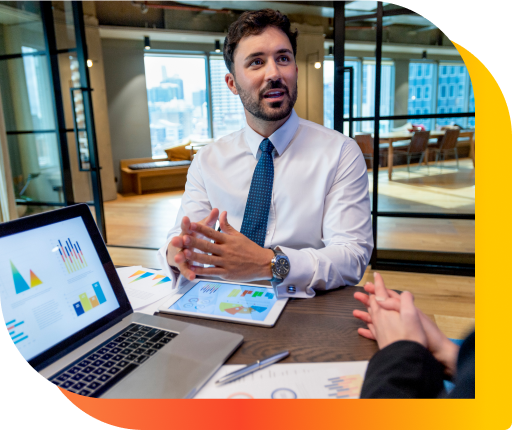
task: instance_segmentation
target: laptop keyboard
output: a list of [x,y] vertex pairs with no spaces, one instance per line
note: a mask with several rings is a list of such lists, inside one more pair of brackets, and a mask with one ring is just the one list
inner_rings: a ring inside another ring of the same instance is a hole
[[127,327],[53,376],[48,379],[62,388],[81,395],[91,397],[98,397],[142,364],[146,362],[157,353],[178,334],[173,332],[133,323]]

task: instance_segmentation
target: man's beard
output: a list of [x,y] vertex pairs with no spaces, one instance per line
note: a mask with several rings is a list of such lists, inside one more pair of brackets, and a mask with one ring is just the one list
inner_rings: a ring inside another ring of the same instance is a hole
[[[297,81],[290,95],[288,87],[279,81],[271,81],[264,89],[260,91],[256,100],[253,95],[241,88],[235,80],[235,85],[240,96],[241,101],[245,109],[257,118],[267,121],[278,121],[287,117],[293,109],[297,99]],[[271,101],[270,106],[265,106],[263,94],[272,89],[280,89],[285,92],[285,96],[282,101],[272,102]]]

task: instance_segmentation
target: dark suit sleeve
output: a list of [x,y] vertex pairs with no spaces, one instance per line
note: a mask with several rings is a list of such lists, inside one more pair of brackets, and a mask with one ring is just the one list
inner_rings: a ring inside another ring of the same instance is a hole
[[461,346],[458,357],[457,364],[457,374],[455,380],[455,386],[451,392],[449,393],[447,397],[452,398],[475,398],[475,331],[465,339],[465,340]]
[[375,354],[370,361],[366,373],[361,393],[361,398],[438,398],[443,391],[444,368],[425,347],[418,343],[410,341],[399,341],[389,345]]

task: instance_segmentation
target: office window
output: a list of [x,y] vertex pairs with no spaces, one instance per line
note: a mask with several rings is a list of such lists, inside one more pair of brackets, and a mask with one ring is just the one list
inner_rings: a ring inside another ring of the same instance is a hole
[[[470,80],[470,85],[469,104],[469,112],[474,112],[475,110],[475,104],[473,88],[471,81]],[[472,118],[468,118],[468,127],[474,128],[475,126],[475,117],[470,117]]]
[[228,88],[225,82],[225,76],[228,72],[223,57],[217,56],[210,56],[210,77],[212,97],[213,127],[213,137],[216,139],[241,129],[246,126],[245,112],[239,96],[233,94]]
[[[382,61],[381,78],[381,95],[380,112],[381,116],[388,116],[393,115],[394,105],[394,62],[387,60]],[[361,103],[361,116],[373,116],[375,112],[374,104],[375,98],[375,77],[376,67],[373,61],[363,62],[363,99]],[[385,133],[390,131],[393,125],[393,121],[381,121],[379,128],[380,132]],[[363,121],[361,131],[366,132],[373,132],[374,128],[373,121]]]
[[[334,61],[330,58],[326,58],[323,64],[324,94],[324,126],[333,129],[334,125]],[[360,82],[360,61],[347,60],[345,63],[345,67],[352,67],[354,75],[353,96],[353,115],[357,117],[358,111],[358,106]],[[349,118],[350,83],[349,74],[347,71],[344,76],[344,117]],[[344,133],[348,134],[348,122],[344,126]]]
[[323,63],[323,81],[324,89],[323,87],[324,95],[324,126],[333,129],[334,127],[334,61],[331,59],[325,59]]
[[166,155],[163,149],[182,144],[192,139],[204,139],[210,136],[208,121],[208,110],[206,86],[206,60],[204,56],[198,55],[163,55],[148,54],[144,56],[152,153],[154,158],[162,157]]
[[[440,74],[438,81],[439,90],[438,94],[437,107],[438,112],[441,113],[441,107],[444,113],[453,113],[466,112],[470,104],[468,99],[470,92],[468,87],[470,84],[469,76],[465,66],[455,62],[454,64],[446,64],[440,65],[440,69],[447,68],[450,74]],[[465,127],[474,122],[470,122],[465,118],[443,118],[436,120],[437,127],[440,127],[452,124],[456,124]]]
[[[55,127],[52,104],[47,95],[50,91],[50,84],[47,74],[47,69],[46,58],[42,56],[26,55],[22,57],[29,107],[33,129],[38,130],[51,129]],[[51,134],[37,133],[33,135],[35,142],[35,147],[37,154],[38,168],[43,169],[54,168],[59,166],[59,156],[55,142],[55,137]],[[21,50],[23,54],[29,54],[38,51],[31,47],[22,46]]]
[[[433,63],[419,63],[409,62],[409,70],[417,68],[422,70],[422,74],[419,78],[418,75],[409,73],[409,88],[415,88],[415,96],[408,99],[408,112],[418,115],[423,114],[431,114],[433,110],[432,103],[430,96],[430,90],[434,83],[433,78],[434,74],[433,70],[435,66]],[[409,121],[415,124],[422,124],[427,130],[431,130],[432,123],[432,119],[415,119]]]
[[420,77],[422,76],[422,67],[423,66],[419,65],[417,67],[417,76]]

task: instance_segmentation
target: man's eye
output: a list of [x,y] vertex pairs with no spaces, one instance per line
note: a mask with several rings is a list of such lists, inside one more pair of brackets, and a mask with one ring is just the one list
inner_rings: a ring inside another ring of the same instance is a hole
[[289,60],[290,59],[286,56],[282,56],[278,59],[282,62],[288,62]]
[[250,64],[253,65],[261,65],[262,63],[263,62],[259,59],[255,60]]

